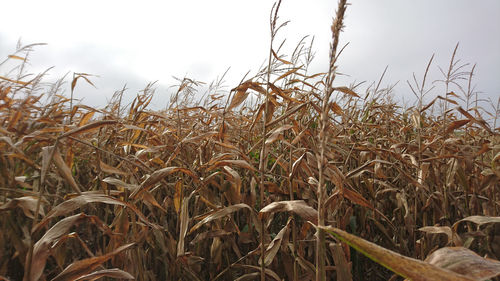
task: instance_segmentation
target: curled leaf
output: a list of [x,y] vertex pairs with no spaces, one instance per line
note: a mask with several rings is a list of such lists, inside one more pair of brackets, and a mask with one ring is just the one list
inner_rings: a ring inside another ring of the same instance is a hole
[[195,181],[199,181],[198,176],[190,170],[185,168],[179,167],[168,167],[155,171],[152,175],[142,182],[141,186],[132,193],[132,194],[128,197],[132,199],[136,198],[139,193],[143,190],[148,190],[154,186],[157,183],[167,176],[173,173],[177,172],[181,172],[189,176],[195,180]]
[[450,227],[446,226],[425,226],[427,227],[422,227],[417,230],[427,233],[438,234],[444,234],[447,236],[448,240],[448,242],[452,241],[452,230]]
[[445,133],[447,134],[453,132],[454,130],[463,126],[470,122],[470,120],[466,119],[462,120],[460,120],[452,122],[448,127]]
[[96,280],[102,277],[108,277],[118,279],[129,279],[127,280],[135,279],[131,274],[122,270],[115,268],[111,269],[108,269],[96,271],[86,275],[84,275],[74,280],[76,281],[91,280]]
[[87,124],[69,131],[61,135],[59,138],[63,138],[86,132],[88,132],[104,126],[117,124],[119,122],[115,120],[101,120],[91,123]]
[[460,247],[447,247],[436,250],[424,260],[429,263],[452,271],[475,279],[476,280],[486,280],[491,279],[500,275],[500,261],[484,258],[478,255],[474,252],[466,248]]
[[103,172],[111,174],[125,175],[129,174],[127,173],[122,171],[101,161],[100,162],[100,167]]
[[339,229],[329,226],[327,227],[317,226],[332,235],[345,242],[355,249],[374,261],[401,276],[409,279],[413,281],[470,281],[477,280],[473,278],[456,273],[450,270],[444,269],[426,262],[407,257],[382,247],[351,234]]
[[347,87],[343,86],[344,87],[336,87],[333,89],[341,92],[352,96],[360,98],[359,97],[353,90],[352,90]]
[[234,166],[246,169],[251,170],[255,172],[258,170],[253,167],[253,166],[246,161],[244,160],[219,160],[221,161],[217,161],[207,170],[211,170],[221,166],[227,166],[231,167]]
[[266,139],[265,144],[267,145],[272,143],[279,139],[282,135],[283,132],[290,129],[291,128],[293,128],[293,125],[287,124],[288,125],[284,125],[273,130],[269,133],[271,135]]
[[[70,228],[81,221],[91,217],[81,213],[63,219],[50,228],[34,245],[30,269],[30,273],[26,280],[29,281],[35,281],[39,280],[42,274],[46,264],[46,261],[50,254],[50,247],[60,238],[68,233]],[[27,261],[28,264],[28,258]]]
[[304,219],[316,224],[318,215],[317,211],[306,203],[305,201],[301,200],[294,200],[292,201],[280,201],[269,204],[260,210],[259,216],[263,217],[262,216],[267,213],[279,212],[290,211],[300,216]]
[[[0,206],[0,212],[14,209],[18,207],[22,209],[24,214],[28,217],[33,219],[36,211],[37,206],[38,198],[31,196],[27,196],[23,197],[15,198]],[[43,216],[45,215],[45,213],[43,209],[43,205],[42,204],[39,210],[39,214]]]
[[69,184],[72,188],[74,192],[79,194],[82,192],[81,191],[78,185],[72,175],[71,169],[70,169],[64,161],[57,148],[54,149],[56,149],[53,155],[53,159],[55,164],[59,170],[59,171],[61,175]]
[[149,222],[145,216],[133,205],[113,197],[102,194],[88,193],[82,193],[82,194],[70,199],[63,202],[55,207],[34,227],[32,231],[33,233],[39,231],[42,227],[48,223],[50,219],[70,213],[79,208],[87,204],[92,203],[102,203],[114,205],[118,205],[126,207],[135,212],[139,219],[150,227],[157,228],[157,226]]
[[251,211],[252,213],[253,209],[251,207],[243,203],[239,203],[241,204],[232,205],[221,209],[214,212],[207,216],[195,225],[190,229],[189,233],[192,233],[202,226],[211,221],[217,219],[224,217],[234,212],[245,208]]
[[[277,253],[281,246],[283,238],[289,229],[291,218],[289,218],[286,225],[281,229],[275,237],[270,243],[266,249],[265,254],[264,262],[266,266],[269,266],[272,262]],[[262,259],[259,258],[259,264],[261,264]]]
[[58,275],[51,281],[76,280],[87,275],[105,262],[118,254],[123,251],[128,249],[136,243],[130,243],[117,248],[111,252],[107,254],[101,256],[93,257],[81,260],[74,262],[68,266]]

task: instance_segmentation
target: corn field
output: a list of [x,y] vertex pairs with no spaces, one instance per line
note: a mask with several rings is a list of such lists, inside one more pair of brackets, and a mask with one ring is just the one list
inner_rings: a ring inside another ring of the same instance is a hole
[[408,88],[415,97],[416,104],[406,108],[393,101],[393,89],[376,82],[361,93],[359,85],[338,85],[336,79],[344,13],[349,13],[346,1],[340,1],[332,26],[329,68],[323,73],[310,73],[308,68],[313,58],[312,47],[302,40],[292,54],[281,54],[274,38],[284,24],[278,20],[279,2],[273,7],[270,18],[271,40],[268,62],[254,77],[246,77],[226,94],[221,91],[221,80],[210,84],[207,95],[199,99],[200,82],[190,78],[181,79],[165,110],[150,110],[155,87],[148,85],[128,106],[123,99],[123,91],[118,91],[104,108],[92,108],[74,100],[81,83],[92,83],[92,74],[74,73],[69,84],[63,79],[49,84],[44,82],[44,74],[34,75],[27,72],[27,57],[38,44],[21,46],[0,65],[1,70],[6,61],[18,63],[17,67],[0,78],[0,280],[142,280],[417,280],[499,280],[500,270],[500,130],[498,126],[500,102],[490,102],[490,110],[483,109],[469,86],[474,70],[456,63],[457,44],[442,82],[446,92],[433,92],[425,76],[432,65],[432,57],[421,80],[411,81]]

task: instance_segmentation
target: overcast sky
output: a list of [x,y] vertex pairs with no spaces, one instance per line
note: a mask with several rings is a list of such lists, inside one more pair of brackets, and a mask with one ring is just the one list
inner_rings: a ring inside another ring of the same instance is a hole
[[[97,90],[82,86],[76,90],[76,98],[84,98],[84,103],[94,106],[103,106],[113,93],[127,83],[129,96],[133,96],[149,82],[158,80],[156,105],[164,107],[171,92],[168,87],[176,83],[172,76],[189,77],[206,82],[211,82],[231,67],[226,84],[229,89],[234,87],[248,70],[256,72],[268,56],[269,40],[269,15],[273,2],[268,0],[241,1],[237,0],[129,1],[66,1],[24,1],[3,1],[0,22],[0,59],[14,52],[18,38],[25,44],[44,42],[49,45],[36,47],[30,58],[31,70],[37,73],[53,65],[49,79],[56,79],[68,72],[85,72],[101,76],[93,79]],[[406,81],[411,79],[414,71],[420,80],[428,61],[435,52],[429,80],[442,78],[437,66],[447,69],[455,43],[460,42],[458,57],[465,63],[477,63],[474,83],[485,96],[496,100],[500,94],[500,0],[471,1],[467,0],[416,1],[402,0],[353,0],[346,13],[345,32],[340,36],[343,44],[350,42],[339,62],[339,71],[351,75],[338,82],[347,84],[351,81],[377,81],[387,64],[389,66],[384,85],[400,82],[396,88],[396,99],[408,99],[410,91]],[[304,35],[314,35],[316,58],[310,72],[322,72],[327,70],[329,44],[331,36],[330,27],[337,3],[332,0],[305,1],[295,0],[283,0],[279,15],[281,21],[291,20],[281,32],[278,41],[287,37],[285,50],[291,50]],[[9,69],[0,69],[0,75],[4,75]]]

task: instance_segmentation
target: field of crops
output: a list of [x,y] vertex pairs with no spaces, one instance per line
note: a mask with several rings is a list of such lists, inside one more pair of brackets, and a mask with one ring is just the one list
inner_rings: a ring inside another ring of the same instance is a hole
[[[275,41],[269,51],[269,63],[254,77],[246,77],[228,93],[223,93],[220,82],[211,83],[206,96],[198,100],[200,82],[187,78],[181,80],[168,108],[160,111],[150,110],[153,88],[148,86],[128,105],[122,99],[123,91],[117,92],[104,108],[93,108],[76,102],[73,98],[81,83],[92,83],[92,76],[75,72],[70,82],[45,83],[43,74],[31,75],[26,68],[26,57],[37,45],[22,46],[1,64],[0,91],[0,280],[95,280],[99,278],[149,280],[404,280],[491,280],[500,274],[500,130],[498,126],[500,100],[478,104],[478,95],[469,87],[474,67],[458,64],[454,52],[444,74],[445,93],[433,92],[426,78],[409,83],[417,102],[408,109],[394,102],[392,88],[375,83],[364,92],[359,92],[358,85],[338,85],[335,80],[345,2],[341,0],[332,27],[329,68],[323,73],[308,73],[308,66],[313,58],[311,48],[302,40],[292,54],[281,54]],[[279,3],[274,8],[271,19],[272,41],[282,25],[277,19]],[[12,72],[2,68],[6,61],[19,63]]]

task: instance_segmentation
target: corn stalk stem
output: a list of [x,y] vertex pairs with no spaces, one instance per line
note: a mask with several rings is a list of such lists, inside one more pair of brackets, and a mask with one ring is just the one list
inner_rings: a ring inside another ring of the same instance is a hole
[[[328,139],[326,130],[329,122],[329,102],[333,89],[332,84],[336,75],[335,70],[336,56],[340,33],[343,26],[343,19],[347,4],[345,0],[340,0],[338,6],[335,18],[331,27],[332,33],[332,41],[330,49],[330,63],[325,85],[325,93],[323,97],[320,124],[321,124],[319,136],[320,146],[320,156],[318,160],[318,166],[319,174],[317,191],[318,195],[318,226],[325,226],[325,208],[324,203],[327,197],[325,186],[324,172],[323,171],[327,163],[327,159],[325,157],[326,146]],[[326,247],[325,243],[326,237],[324,230],[318,228],[316,244],[316,281],[326,281],[325,261]]]
[[[269,113],[269,84],[271,80],[271,71],[273,47],[273,42],[277,31],[276,27],[277,17],[278,11],[282,0],[280,0],[273,5],[270,16],[270,23],[271,37],[269,53],[268,60],[267,72],[266,95],[264,102],[263,122],[262,133],[262,144],[260,154],[259,173],[260,171],[260,195],[259,193],[260,201],[260,208],[263,208],[265,205],[264,198],[264,192],[265,184],[264,186],[266,168],[267,162],[267,155],[265,139],[268,130],[267,125],[267,121]],[[265,219],[262,219],[261,226],[261,235],[260,239],[261,253],[261,273],[260,277],[261,281],[265,281],[265,234]]]

